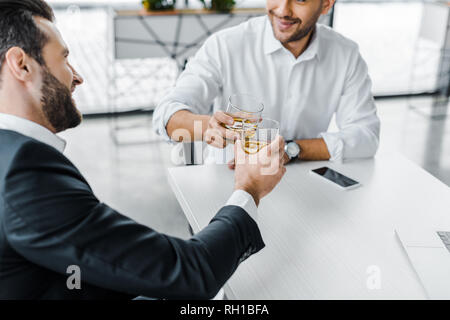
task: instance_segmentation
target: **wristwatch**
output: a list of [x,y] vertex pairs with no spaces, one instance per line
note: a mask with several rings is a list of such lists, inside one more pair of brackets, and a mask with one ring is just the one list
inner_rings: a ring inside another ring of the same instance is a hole
[[292,140],[288,140],[290,141],[286,141],[285,146],[285,151],[289,158],[289,160],[291,160],[298,157],[301,151],[301,149],[299,145],[294,141]]

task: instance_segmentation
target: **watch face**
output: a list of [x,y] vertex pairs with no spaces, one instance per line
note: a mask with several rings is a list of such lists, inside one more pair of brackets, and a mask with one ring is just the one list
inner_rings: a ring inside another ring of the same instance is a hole
[[297,143],[293,142],[290,142],[287,146],[287,152],[290,157],[294,157],[298,155],[300,150],[300,149]]

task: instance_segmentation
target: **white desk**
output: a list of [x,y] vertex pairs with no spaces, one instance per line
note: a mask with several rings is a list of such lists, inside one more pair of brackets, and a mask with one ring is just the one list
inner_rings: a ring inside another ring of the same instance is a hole
[[[394,233],[395,225],[413,225],[436,226],[443,230],[450,230],[450,188],[402,156],[395,154],[378,156],[374,159],[342,164],[335,164],[327,162],[304,162],[287,166],[287,172],[282,181],[272,193],[260,202],[258,223],[267,247],[242,263],[224,288],[229,299],[425,299],[426,294]],[[226,201],[232,192],[233,184],[233,173],[225,166],[212,165],[170,168],[169,173],[170,183],[195,233],[206,226],[217,211]],[[361,182],[364,186],[350,191],[342,191],[312,175],[309,170],[324,165],[329,166]],[[368,289],[367,282],[373,271],[368,267],[376,265],[381,272],[381,289]]]

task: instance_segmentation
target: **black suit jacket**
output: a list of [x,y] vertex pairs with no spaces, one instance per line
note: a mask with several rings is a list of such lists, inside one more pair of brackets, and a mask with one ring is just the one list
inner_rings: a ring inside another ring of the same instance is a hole
[[[98,200],[81,174],[65,156],[52,147],[10,130],[0,130],[0,299],[128,299],[141,295],[157,298],[176,299],[180,298],[199,299],[213,298],[242,261],[265,246],[255,221],[241,208],[236,206],[226,206],[219,211],[206,228],[187,241],[159,233],[122,215]],[[66,282],[71,273],[66,273],[69,265],[77,265],[81,271],[81,290],[67,288]]]

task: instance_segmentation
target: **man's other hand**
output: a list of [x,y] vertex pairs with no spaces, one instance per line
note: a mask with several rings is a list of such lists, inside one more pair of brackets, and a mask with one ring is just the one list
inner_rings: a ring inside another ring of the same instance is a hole
[[233,142],[240,137],[237,132],[227,129],[224,125],[233,125],[234,121],[233,117],[221,111],[217,111],[210,119],[208,123],[208,127],[204,134],[204,139],[208,144],[218,148],[225,148],[228,144]]

